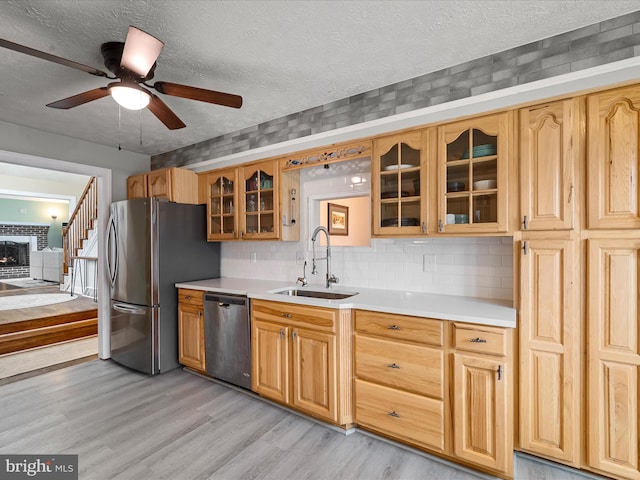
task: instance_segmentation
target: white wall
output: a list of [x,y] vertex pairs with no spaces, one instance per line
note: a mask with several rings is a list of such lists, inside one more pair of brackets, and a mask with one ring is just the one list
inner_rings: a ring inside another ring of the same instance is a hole
[[[463,238],[371,239],[371,247],[332,247],[332,271],[340,280],[337,289],[341,286],[436,293],[513,300],[513,242],[511,237],[476,237]],[[314,207],[331,192],[335,199],[350,195],[369,195],[370,168],[368,159],[331,165],[329,170],[319,167],[301,170],[301,241],[297,242],[223,242],[222,248],[221,276],[289,281],[294,284],[297,277],[302,276],[303,266],[296,263],[296,252],[303,252],[308,261],[307,276],[310,283],[324,287],[325,261],[318,262],[318,275],[311,276],[311,250],[310,233],[316,225],[309,223],[308,218],[318,218]],[[423,255],[431,255],[435,258],[436,272],[423,272]],[[349,180],[356,173],[364,173],[367,180],[364,187],[354,187]],[[257,262],[251,263],[251,255],[255,251]],[[325,256],[320,249],[316,255]]]
[[[150,167],[150,156],[75,139],[70,137],[49,133],[5,122],[0,122],[0,150],[65,161],[83,165],[101,167],[111,170],[112,184],[112,201],[126,199],[126,178],[133,174],[148,171]],[[9,163],[17,163],[13,158],[0,158],[0,161],[5,161]]]

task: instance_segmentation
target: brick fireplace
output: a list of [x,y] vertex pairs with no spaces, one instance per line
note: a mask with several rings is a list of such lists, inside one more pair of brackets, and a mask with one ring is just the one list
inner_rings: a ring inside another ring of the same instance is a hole
[[21,224],[17,225],[11,224],[0,224],[0,241],[23,243],[28,243],[29,247],[27,251],[26,265],[8,265],[4,266],[0,262],[0,279],[23,278],[30,276],[29,263],[29,255],[32,250],[41,250],[47,246],[47,238],[49,226],[41,225],[29,225]]

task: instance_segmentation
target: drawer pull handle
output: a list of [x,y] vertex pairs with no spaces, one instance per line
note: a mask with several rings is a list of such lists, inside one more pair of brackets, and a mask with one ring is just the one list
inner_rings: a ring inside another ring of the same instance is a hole
[[473,338],[469,341],[472,343],[487,343],[487,340],[479,337],[475,338]]
[[396,369],[400,369],[400,366],[395,363],[393,363],[386,366],[389,368]]
[[387,413],[387,415],[392,417],[399,418],[400,418],[400,416],[396,411],[392,411],[392,412]]
[[290,318],[288,319],[292,318],[292,314],[288,313],[282,313],[281,316],[285,318]]
[[400,330],[400,327],[397,325],[390,325],[386,328],[388,329],[395,330]]

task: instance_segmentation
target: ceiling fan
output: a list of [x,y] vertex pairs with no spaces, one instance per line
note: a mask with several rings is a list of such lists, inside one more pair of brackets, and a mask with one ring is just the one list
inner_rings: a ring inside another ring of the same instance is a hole
[[186,126],[161,99],[149,90],[151,88],[162,94],[196,100],[240,109],[242,105],[242,96],[168,82],[145,83],[153,78],[157,59],[165,43],[136,27],[130,26],[125,42],[108,42],[101,45],[101,51],[105,66],[113,75],[91,67],[0,38],[0,46],[12,50],[83,71],[92,75],[118,80],[102,87],[91,90],[48,104],[47,108],[68,109],[111,95],[118,104],[132,110],[139,110],[146,107],[168,128],[172,130],[182,128]]

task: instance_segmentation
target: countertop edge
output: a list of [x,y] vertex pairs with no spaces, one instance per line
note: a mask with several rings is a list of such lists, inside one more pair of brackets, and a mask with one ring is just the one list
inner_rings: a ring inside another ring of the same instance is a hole
[[[330,300],[305,297],[285,296],[271,292],[278,289],[297,288],[290,282],[229,278],[223,278],[177,283],[175,288],[183,288],[215,293],[226,293],[236,295],[245,295],[249,298],[293,304],[336,309],[356,309],[436,319],[448,321],[455,321],[486,326],[513,328],[517,326],[517,310],[507,305],[505,301],[468,297],[411,292],[407,292],[351,287],[333,289],[340,291],[358,292],[358,294],[343,300]],[[436,302],[440,307],[433,307]]]

